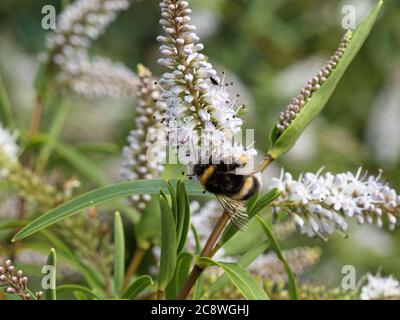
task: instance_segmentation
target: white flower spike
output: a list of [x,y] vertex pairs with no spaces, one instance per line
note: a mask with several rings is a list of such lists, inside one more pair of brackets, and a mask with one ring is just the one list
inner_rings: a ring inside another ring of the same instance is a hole
[[385,216],[391,230],[394,228],[400,215],[400,197],[395,190],[389,187],[387,183],[381,181],[381,174],[375,177],[362,174],[361,167],[355,176],[352,172],[336,174],[319,172],[302,174],[296,181],[291,174],[282,172],[281,177],[272,179],[268,187],[271,189],[277,187],[283,191],[282,196],[273,202],[275,209],[287,212],[294,220],[301,232],[313,236],[317,235],[323,238],[337,230],[345,232],[347,228],[346,217],[354,217],[359,224],[375,222],[380,228],[383,224],[383,218]]

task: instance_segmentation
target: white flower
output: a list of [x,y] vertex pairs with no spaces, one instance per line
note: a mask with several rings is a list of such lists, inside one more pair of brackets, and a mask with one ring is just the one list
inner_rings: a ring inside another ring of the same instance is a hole
[[59,67],[61,72],[57,80],[57,85],[62,88],[68,88],[76,93],[92,98],[105,96],[118,97],[130,97],[134,96],[136,77],[129,69],[121,64],[112,63],[109,59],[97,57],[91,58],[88,53],[91,43],[103,34],[108,25],[115,20],[119,12],[129,8],[129,0],[78,0],[69,5],[59,16],[56,30],[48,35],[46,39],[46,45],[49,50],[47,57],[48,63],[54,63]]
[[136,92],[136,88],[138,81],[137,75],[121,63],[115,63],[106,58],[100,57],[89,58],[89,54],[85,53],[79,57],[69,60],[67,69],[61,72],[56,82],[63,87],[68,87],[76,93],[90,98],[103,97],[128,98],[134,96]]
[[[4,177],[8,173],[8,169],[4,167],[10,163],[18,162],[17,160],[19,149],[17,145],[15,140],[15,136],[10,133],[7,129],[3,128],[2,124],[0,122],[0,177]],[[4,161],[6,163],[1,163]]]
[[[139,80],[135,90],[137,91],[136,112],[136,128],[129,133],[128,140],[128,145],[124,147],[123,152],[124,161],[121,173],[122,177],[127,180],[146,179],[151,179],[159,177],[164,168],[163,164],[165,156],[165,143],[160,135],[160,131],[163,133],[159,125],[160,107],[158,102],[160,98],[160,94],[150,71],[140,64],[138,70]],[[140,211],[144,209],[151,198],[150,195],[135,195],[131,197],[132,204]]]
[[[163,75],[160,84],[164,90],[162,96],[165,101],[165,114],[167,130],[175,132],[178,137],[179,148],[194,148],[195,153],[192,165],[197,160],[199,156],[203,157],[205,151],[200,149],[202,145],[211,149],[207,151],[214,160],[229,162],[233,159],[241,159],[245,152],[245,148],[238,148],[231,141],[234,135],[240,132],[243,122],[237,115],[239,108],[236,108],[237,99],[231,99],[226,88],[225,75],[220,79],[212,66],[201,52],[204,47],[194,32],[195,26],[189,24],[191,11],[186,1],[163,0],[160,4],[163,18],[159,21],[165,32],[165,36],[159,36],[157,41],[161,42],[160,51],[164,58],[159,60],[159,64],[171,69]],[[186,117],[190,117],[190,122],[183,121]],[[256,154],[253,148],[248,154]]]
[[385,183],[380,181],[381,176],[361,176],[361,168],[356,175],[350,172],[333,175],[332,173],[307,173],[300,176],[298,180],[294,180],[290,174],[282,171],[281,178],[272,178],[268,189],[277,188],[283,191],[282,196],[273,203],[277,210],[282,210],[288,213],[293,218],[301,232],[313,236],[318,235],[323,237],[332,233],[336,230],[344,232],[347,228],[347,224],[343,218],[348,217],[354,217],[359,224],[376,222],[378,226],[382,226],[382,216],[385,216],[391,229],[394,228],[400,215],[400,196]]
[[7,156],[10,160],[15,161],[17,160],[18,152],[19,150],[15,140],[15,136],[13,135],[6,129],[0,124],[0,152],[1,152]]
[[105,30],[110,23],[115,20],[116,15],[119,11],[126,10],[129,6],[129,1],[125,0],[78,0],[69,5],[59,16],[56,31],[48,36],[46,40],[48,49],[58,51],[66,45],[70,45],[73,47],[81,47],[86,48],[90,45],[91,41],[96,40]]
[[372,274],[368,274],[367,278],[369,283],[362,287],[360,297],[363,300],[387,299],[390,298],[400,298],[400,285],[399,281],[395,279],[391,276],[388,277],[374,276]]

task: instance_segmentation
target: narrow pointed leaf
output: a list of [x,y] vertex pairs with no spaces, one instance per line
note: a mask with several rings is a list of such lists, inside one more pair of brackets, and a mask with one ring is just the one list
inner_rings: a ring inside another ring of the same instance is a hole
[[[158,194],[161,188],[164,192],[168,192],[164,180],[136,180],[134,181],[120,183],[94,190],[77,197],[42,215],[20,231],[14,238],[13,241],[17,241],[37,232],[53,224],[71,216],[85,209],[119,197],[125,197],[136,194]],[[198,183],[189,182],[185,182],[188,193],[195,196],[202,196],[202,189]]]
[[176,267],[174,275],[172,279],[166,289],[166,298],[170,300],[171,299],[175,299],[177,295],[183,287],[184,284],[191,269],[193,260],[193,255],[186,252],[182,252],[178,258]]
[[257,215],[257,218],[263,228],[263,229],[268,237],[272,247],[275,253],[284,265],[288,278],[290,296],[292,300],[297,300],[298,298],[296,279],[289,265],[286,261],[282,253],[280,246],[278,242],[275,238],[272,232],[268,226],[261,217]]
[[3,82],[1,76],[0,77],[0,115],[1,123],[5,126],[9,128],[12,128],[14,124],[14,120],[13,117],[11,104]]
[[[169,191],[170,196],[171,198],[171,202],[172,210],[174,217],[175,221],[177,221],[177,199],[176,192],[174,188],[171,183],[167,180],[165,181],[166,185]],[[176,184],[179,184],[179,180],[178,183]],[[165,195],[164,196],[166,199]]]
[[187,238],[189,230],[190,224],[190,210],[189,201],[186,190],[185,185],[183,181],[179,181],[177,185],[177,230],[178,248],[178,252],[177,250],[178,255],[183,251]]
[[84,293],[89,295],[97,299],[101,299],[101,297],[97,296],[91,289],[81,285],[71,284],[67,284],[65,285],[61,285],[57,287],[57,293],[58,295],[62,294],[78,292]]
[[275,159],[290,150],[300,136],[306,128],[322,110],[328,101],[346,70],[355,57],[365,41],[378,17],[384,1],[379,1],[369,14],[359,25],[353,33],[350,41],[343,55],[340,59],[336,67],[319,89],[314,93],[309,101],[304,105],[299,113],[289,126],[280,136],[277,133],[276,127],[273,128],[270,134],[271,146],[267,153]]
[[173,213],[171,208],[168,202],[165,198],[160,195],[161,226],[161,247],[160,268],[158,284],[159,290],[164,291],[168,284],[171,280],[174,274],[175,269],[177,260],[177,247],[176,230],[176,226]]
[[145,290],[150,286],[153,285],[153,281],[151,277],[147,275],[142,275],[131,284],[126,290],[122,297],[122,299],[126,299],[131,300],[136,298],[139,294]]
[[[263,242],[253,248],[241,256],[236,262],[236,264],[237,264],[244,268],[248,267],[258,256],[267,250],[270,245],[269,242]],[[222,290],[223,286],[229,282],[229,277],[225,274],[222,275],[222,276],[218,278],[215,282],[211,284],[207,290],[206,294],[206,298],[217,292],[221,290]]]
[[217,262],[205,257],[201,257],[197,263],[203,267],[208,266],[217,266],[221,268],[227,275],[231,281],[247,300],[268,300],[269,298],[261,286],[254,277],[241,266],[235,263]]
[[[202,298],[203,294],[204,286],[204,281],[205,275],[206,274],[202,273],[196,282],[193,291],[193,300],[199,300]],[[229,278],[227,278],[227,281],[229,281]]]
[[119,297],[122,291],[124,279],[125,269],[125,242],[123,226],[122,220],[119,212],[116,211],[114,221],[114,267],[114,296]]
[[55,249],[52,248],[48,257],[47,262],[47,266],[51,267],[49,277],[50,275],[50,288],[49,288],[45,290],[45,294],[46,300],[56,300],[56,253]]

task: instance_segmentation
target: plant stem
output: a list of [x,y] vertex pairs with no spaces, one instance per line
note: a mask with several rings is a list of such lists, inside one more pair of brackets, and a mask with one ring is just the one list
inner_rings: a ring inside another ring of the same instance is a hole
[[[43,110],[43,99],[41,94],[37,93],[34,106],[32,111],[30,127],[28,134],[29,138],[33,137],[37,134],[39,130],[41,117]],[[20,210],[17,218],[21,221],[25,219],[25,199],[21,198],[20,201]],[[28,149],[24,163],[27,168],[32,168],[32,152]],[[16,229],[17,233],[19,229]]]
[[37,94],[35,102],[32,113],[30,127],[29,131],[29,135],[31,138],[36,135],[39,131],[40,123],[44,107],[43,98],[41,94]]
[[[201,253],[200,252],[200,257],[207,257],[211,258],[220,248],[220,246],[217,242],[222,232],[229,221],[229,216],[225,211],[216,224],[205,245]],[[189,276],[185,285],[177,297],[178,300],[182,300],[186,299],[197,280],[200,276],[204,270],[198,266],[196,264]],[[258,168],[258,172],[262,172],[276,159],[268,153],[260,164]]]
[[[200,257],[207,257],[211,258],[215,253],[213,249],[219,238],[222,232],[229,221],[229,216],[225,211],[216,224],[205,245],[201,253],[200,252]],[[177,297],[178,300],[182,300],[186,299],[195,283],[204,270],[198,266],[196,264],[189,276],[185,285]]]
[[260,164],[258,168],[258,172],[263,172],[275,159],[274,157],[268,154],[267,154],[263,160]]
[[162,290],[158,290],[157,293],[157,300],[163,300],[164,298],[164,291]]
[[139,247],[137,247],[132,258],[126,273],[125,277],[124,286],[124,290],[128,287],[130,279],[137,271],[140,266],[143,259],[147,250],[143,248]]

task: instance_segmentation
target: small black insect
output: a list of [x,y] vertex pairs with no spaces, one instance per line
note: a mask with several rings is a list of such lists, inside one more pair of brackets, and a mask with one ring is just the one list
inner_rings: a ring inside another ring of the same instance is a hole
[[211,80],[212,84],[218,86],[219,84],[219,82],[217,81],[218,80],[212,77],[210,77],[210,82]]

